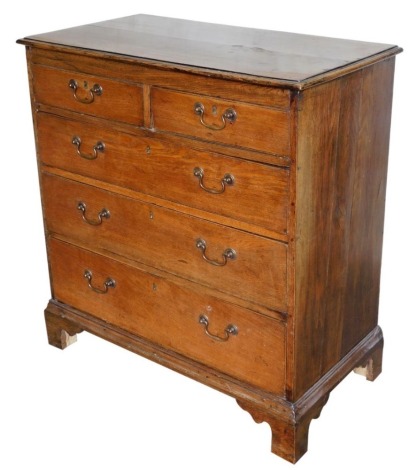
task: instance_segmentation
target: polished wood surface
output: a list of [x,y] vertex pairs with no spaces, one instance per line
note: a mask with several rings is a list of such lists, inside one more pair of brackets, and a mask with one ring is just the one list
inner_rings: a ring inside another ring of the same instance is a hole
[[[400,47],[211,25],[139,15],[20,40],[26,45],[52,291],[45,315],[49,344],[65,349],[83,329],[231,395],[257,422],[266,421],[272,429],[272,451],[293,463],[306,453],[310,421],[318,417],[332,390],[352,369],[373,381],[382,370],[383,334],[377,323],[385,191],[394,65]],[[233,122],[221,121],[224,112],[231,109],[236,113]],[[221,194],[209,194],[220,189],[226,174],[233,175]],[[75,96],[69,84],[71,78],[81,85]],[[228,247],[236,251],[235,259],[222,257]],[[196,102],[204,105],[204,116],[195,112]],[[98,83],[103,89],[93,96],[91,90]],[[196,167],[204,171],[203,181],[196,176]]]
[[[203,94],[192,94],[178,93],[157,88],[154,88],[151,93],[151,102],[153,117],[153,123],[156,130],[178,133],[235,146],[246,147],[257,150],[285,155],[289,153],[290,134],[289,129],[289,117],[287,113],[267,108],[256,107],[245,103],[219,100],[212,97],[208,97]],[[200,118],[194,111],[195,103],[200,103],[205,107],[204,122],[210,126],[222,127],[221,115],[230,108],[236,112],[236,121],[232,123],[227,123],[223,130],[210,130],[200,122]]]
[[[263,227],[276,232],[279,238],[287,234],[287,218],[289,199],[289,185],[288,170],[265,165],[257,165],[251,162],[180,146],[161,139],[152,139],[143,134],[139,136],[121,132],[97,123],[90,124],[73,119],[64,119],[51,114],[39,113],[37,121],[38,125],[38,143],[39,153],[44,164],[111,183],[150,195],[170,200]],[[219,190],[225,174],[231,174],[234,178],[233,185],[227,186],[223,194],[211,194],[199,187],[199,179],[194,176],[196,166],[204,170],[204,185],[209,189]],[[82,141],[82,150],[88,154],[93,156],[93,148],[99,140],[105,144],[105,151],[99,154],[96,160],[88,160],[77,155],[76,147],[71,143],[74,136],[79,136]],[[235,207],[239,200],[239,209]]]
[[295,327],[297,331],[294,394],[296,399],[338,361],[362,338],[377,325],[385,194],[394,65],[394,60],[390,59],[339,80],[305,92],[298,114],[297,181],[297,242],[295,248],[296,272],[300,273],[296,287],[296,318]]
[[[130,267],[66,243],[52,239],[49,243],[48,253],[52,272],[52,288],[55,299],[101,319],[110,324],[149,340],[258,387],[283,396],[284,392],[284,363],[285,327],[279,322],[232,305],[219,302],[215,297],[198,295],[192,288],[185,289],[164,279]],[[203,313],[209,320],[209,332],[221,338],[225,337],[224,330],[229,324],[235,325],[239,331],[236,336],[232,335],[224,342],[214,340],[207,336],[203,325],[199,323],[199,318]],[[110,276],[117,284],[105,294],[97,293],[90,289],[84,275],[86,268],[92,272],[92,286],[102,289],[104,281]]]
[[[156,206],[142,203],[89,186],[46,174],[42,174],[43,193],[45,197],[44,208],[48,233],[66,236],[72,241],[89,246],[94,250],[105,250],[118,253],[141,262],[201,283],[230,294],[238,296],[282,312],[286,311],[287,294],[286,281],[286,244],[225,227]],[[197,239],[203,239],[207,245],[206,256],[217,262],[222,262],[222,254],[228,247],[236,250],[236,259],[227,261],[226,266],[214,266],[203,259],[201,250],[196,247]],[[86,218],[93,222],[98,220],[97,214],[104,208],[110,212],[110,219],[104,219],[100,225],[91,225],[83,220],[81,211],[77,208],[80,201],[86,205]],[[269,265],[270,258],[274,260],[273,264]]]
[[[378,363],[381,357],[383,343],[382,332],[379,327],[373,330],[307,392],[294,403],[283,399],[278,395],[260,391],[240,381],[231,381],[229,377],[220,371],[208,367],[144,339],[92,316],[51,299],[45,311],[45,317],[50,344],[62,349],[68,346],[67,337],[61,333],[67,331],[74,335],[85,330],[139,354],[147,358],[201,382],[235,398],[240,406],[251,414],[256,422],[267,422],[271,427],[272,432],[271,451],[294,464],[308,449],[308,431],[311,420],[318,417],[331,392],[346,375],[364,365],[368,371],[371,364]],[[368,376],[370,380],[376,379],[377,375]]]
[[[94,115],[140,126],[143,125],[143,97],[142,88],[135,84],[128,84],[84,74],[57,70],[44,67],[33,66],[32,70],[34,91],[39,101],[45,104],[69,109],[81,113]],[[80,85],[77,94],[81,100],[90,98],[89,90],[96,84],[100,85],[103,90],[102,95],[95,95],[92,103],[87,104],[74,99],[74,92],[69,86],[69,80],[75,80]]]
[[270,78],[292,82],[299,82],[335,70],[341,70],[346,64],[364,60],[380,53],[391,55],[399,52],[396,46],[330,38],[316,37],[312,41],[311,36],[288,33],[218,25],[145,15],[132,16],[29,37],[27,41],[41,42],[106,52],[145,59],[149,59],[163,63],[171,63]]
[[237,77],[226,80],[215,78],[213,73],[208,76],[196,74],[195,68],[191,74],[186,70],[160,68],[158,62],[151,67],[147,64],[131,58],[123,57],[83,50],[77,50],[76,54],[72,48],[60,48],[55,45],[51,47],[39,42],[36,48],[30,48],[28,52],[31,63],[76,72],[81,70],[85,73],[135,82],[139,81],[144,84],[151,85],[157,84],[161,86],[190,93],[201,92],[202,88],[206,94],[229,100],[235,100],[272,107],[289,108],[290,104],[290,89],[259,85],[241,80]]

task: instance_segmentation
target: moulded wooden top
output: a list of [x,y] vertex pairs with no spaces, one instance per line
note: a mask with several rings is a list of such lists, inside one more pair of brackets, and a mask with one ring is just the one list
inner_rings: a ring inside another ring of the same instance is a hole
[[302,88],[310,83],[326,80],[400,52],[400,48],[393,45],[364,42],[265,30],[228,26],[184,20],[145,15],[135,15],[127,17],[31,36],[19,41],[19,43],[55,47],[61,46],[100,52],[112,55],[125,56],[137,60],[157,62],[159,66],[182,68],[197,67],[197,73],[204,73],[229,78],[234,75],[245,75],[248,80],[256,78],[260,81],[282,84],[292,87]]

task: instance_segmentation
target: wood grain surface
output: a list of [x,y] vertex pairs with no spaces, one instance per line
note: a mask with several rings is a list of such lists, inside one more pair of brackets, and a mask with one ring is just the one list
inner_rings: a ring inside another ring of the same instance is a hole
[[[49,343],[62,349],[72,342],[71,336],[86,330],[233,396],[257,422],[266,421],[272,428],[272,451],[293,463],[307,451],[309,423],[319,415],[332,389],[353,369],[374,381],[382,369],[383,334],[377,323],[389,136],[395,54],[402,51],[396,46],[214,25],[138,15],[31,37],[18,42],[26,44],[52,292],[45,314]],[[226,174],[234,175],[222,194],[211,194],[205,189],[219,189]],[[95,83],[103,89],[89,104],[79,101],[89,97]],[[236,120],[222,124],[224,111],[234,110]],[[93,160],[94,146],[103,141],[103,148]],[[80,85],[76,93],[68,86],[71,78]],[[227,248],[236,251],[233,259],[223,257]],[[197,102],[204,106],[203,116],[194,112]],[[205,172],[201,182],[194,173],[197,167]],[[98,215],[106,209],[106,217],[100,221]],[[78,153],[73,137],[80,138]]]
[[[148,138],[145,134],[137,136],[124,132],[117,131],[100,123],[93,123],[72,119],[65,119],[45,113],[37,113],[38,149],[41,161],[46,165],[59,168],[120,186],[194,207],[266,228],[282,236],[287,234],[287,217],[289,198],[288,170],[254,163],[173,144],[165,140]],[[198,179],[193,175],[196,166],[204,170],[204,184],[210,189],[220,190],[223,176],[230,173],[234,178],[234,184],[226,187],[223,194],[213,195],[200,188]],[[79,136],[82,142],[81,150],[89,155],[93,155],[93,147],[100,141],[105,144],[105,151],[99,153],[97,159],[92,161],[78,156],[77,149],[72,143],[73,136]]]
[[[36,101],[49,105],[72,110],[79,113],[92,115],[115,120],[143,127],[143,94],[142,87],[137,84],[128,84],[101,77],[87,75],[80,72],[71,72],[34,65],[32,68],[34,92]],[[90,98],[89,91],[96,84],[100,85],[103,91],[100,96],[95,95],[93,102],[88,104],[83,103],[74,98],[73,90],[69,86],[69,80],[75,80],[80,85],[77,94],[81,99]]]
[[[287,155],[289,151],[289,118],[288,113],[268,108],[263,108],[239,102],[219,100],[212,97],[208,97],[203,95],[179,93],[157,88],[153,88],[151,92],[151,101],[154,127],[160,131],[168,131],[234,146],[245,147],[261,151]],[[227,122],[225,128],[221,130],[210,130],[200,122],[200,117],[194,112],[195,103],[202,103],[205,109],[204,122],[208,125],[218,127],[222,125],[221,115],[230,108],[236,112],[236,121],[232,123]]]
[[[106,250],[120,254],[143,263],[203,284],[216,289],[266,306],[285,313],[287,304],[286,269],[286,244],[226,227],[160,207],[144,203],[90,186],[43,173],[42,181],[47,232],[63,235],[75,243],[82,243],[97,251]],[[219,262],[223,261],[222,254],[228,247],[236,250],[236,259],[227,261],[226,266],[214,266],[203,259],[201,250],[196,247],[197,239],[202,239],[207,243],[206,257]],[[110,219],[104,219],[101,225],[96,226],[86,223],[77,207],[81,201],[86,205],[86,217],[93,221],[97,220],[97,214],[104,208],[110,212]]]
[[[282,395],[284,388],[284,363],[285,327],[279,322],[218,300],[213,296],[204,297],[193,291],[192,285],[187,289],[147,273],[60,241],[50,239],[48,245],[54,299],[58,300],[125,330],[154,342],[258,387]],[[229,337],[228,341],[220,342],[209,338],[199,320],[201,313],[209,318],[209,331],[214,335],[224,338],[224,329],[230,324],[237,326],[238,333]],[[93,287],[102,288],[108,276],[115,280],[116,286],[109,289],[107,294],[99,294],[90,289],[84,275],[85,268],[93,274],[92,283]]]
[[356,73],[305,92],[300,98],[298,116],[297,170],[296,269],[295,311],[297,336],[295,340],[296,358],[294,385],[296,397],[303,393],[377,325],[383,227],[394,59],[390,59]]
[[32,36],[25,41],[43,42],[92,50],[98,50],[114,54],[216,70],[270,78],[286,81],[287,83],[304,81],[318,75],[341,69],[349,63],[355,63],[381,53],[389,56],[399,51],[392,45],[311,36],[273,31],[266,31],[247,28],[218,25],[145,15],[133,15],[133,16]]

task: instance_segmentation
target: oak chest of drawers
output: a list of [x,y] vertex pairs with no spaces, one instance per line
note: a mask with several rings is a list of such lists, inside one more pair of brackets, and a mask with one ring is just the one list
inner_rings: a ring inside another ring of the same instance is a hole
[[306,451],[309,422],[318,416],[332,389],[354,368],[372,381],[381,371],[383,336],[377,322],[386,177],[395,54],[402,50],[395,46],[246,29],[139,15],[26,38],[18,42],[26,45],[52,293],[45,315],[49,344],[65,349],[75,334],[85,330],[127,348],[230,395],[259,422],[268,421],[272,430],[272,451],[293,463]]

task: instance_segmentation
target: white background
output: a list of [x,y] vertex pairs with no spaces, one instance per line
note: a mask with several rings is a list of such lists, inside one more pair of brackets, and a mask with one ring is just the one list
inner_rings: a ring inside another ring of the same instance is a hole
[[270,430],[266,424],[257,424],[228,397],[86,333],[79,335],[78,343],[63,351],[50,347],[47,342],[42,313],[49,297],[49,291],[27,81],[24,48],[15,44],[15,40],[24,36],[139,13],[145,13],[220,23],[388,43],[401,45],[406,51],[397,58],[391,142],[380,308],[380,322],[385,334],[384,373],[372,384],[351,373],[333,393],[319,420],[313,421],[310,428],[309,451],[297,464],[297,469],[415,468],[416,421],[414,377],[416,352],[416,261],[415,239],[417,155],[415,143],[416,27],[406,1],[357,1],[341,2],[318,0],[236,2],[229,0],[128,2],[38,1],[34,2],[14,2],[2,7],[0,95],[1,101],[0,152],[1,170],[0,227],[1,247],[0,270],[0,319],[0,468],[10,470],[32,468],[49,469],[202,469],[290,469],[291,465],[270,453]]

